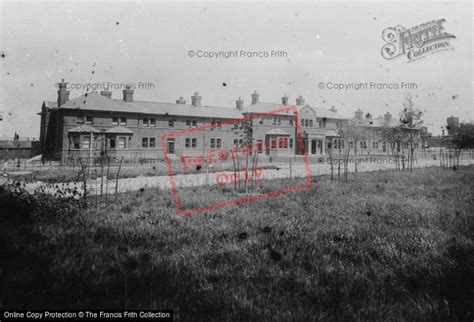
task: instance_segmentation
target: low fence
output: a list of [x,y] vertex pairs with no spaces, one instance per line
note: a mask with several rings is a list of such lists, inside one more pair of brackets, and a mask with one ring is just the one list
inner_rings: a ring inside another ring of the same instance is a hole
[[[148,158],[144,157],[136,158],[117,157],[95,158],[82,157],[70,159],[64,162],[58,161],[52,161],[34,160],[23,158],[0,160],[0,167],[3,172],[55,170],[60,171],[64,170],[79,171],[85,165],[91,168],[98,168],[105,162],[107,166],[113,168],[121,166],[126,167],[146,168],[155,166],[163,169],[167,169],[164,158]],[[465,161],[474,160],[474,150],[435,149],[429,150],[416,151],[414,155],[414,163],[419,162],[434,161],[438,161],[438,165],[443,167],[456,165],[459,160],[461,164]],[[356,157],[352,154],[348,156],[347,163],[355,163],[408,162],[408,157],[406,153],[396,156],[385,154],[361,154]],[[258,164],[301,164],[305,162],[305,158],[303,155],[283,156],[270,156],[259,153],[258,158]],[[306,155],[310,164],[327,164],[345,162],[346,158],[343,153],[333,152],[329,155]],[[175,155],[171,158],[171,164],[174,171],[179,170],[182,166],[182,161],[179,156]],[[219,160],[217,163],[233,166],[232,161],[223,162]],[[240,155],[240,163],[245,158]]]

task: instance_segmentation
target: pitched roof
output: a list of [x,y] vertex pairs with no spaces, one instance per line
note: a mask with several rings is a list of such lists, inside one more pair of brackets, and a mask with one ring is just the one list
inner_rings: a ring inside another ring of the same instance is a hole
[[52,108],[56,108],[58,107],[58,103],[54,101],[44,101],[44,103],[45,107]]
[[97,129],[88,125],[80,125],[76,127],[73,127],[75,128],[69,130],[68,132],[75,133],[97,133],[101,132]]
[[191,105],[185,104],[140,101],[126,102],[119,99],[110,99],[95,92],[83,95],[67,102],[59,108],[64,109],[94,110],[116,112],[127,112],[149,114],[167,115],[204,117],[228,119],[238,118],[242,118],[242,113],[234,108],[212,107],[207,106],[197,107]]
[[[286,107],[290,107],[290,105],[286,106],[281,104],[271,103],[260,103],[245,106],[243,110],[244,113],[266,113],[285,108]],[[321,108],[313,107],[308,104],[303,105],[297,105],[295,106],[298,112],[302,109],[308,106],[313,109],[316,113],[317,118],[338,119],[345,120],[350,118],[338,114],[334,112],[327,109]],[[278,113],[276,114],[283,115],[292,115],[291,111],[286,112]]]
[[267,135],[290,135],[290,134],[281,129],[275,128],[273,129],[272,129],[265,134]]
[[128,128],[122,127],[114,127],[105,131],[105,133],[110,133],[127,134],[133,134],[133,131],[129,130]]

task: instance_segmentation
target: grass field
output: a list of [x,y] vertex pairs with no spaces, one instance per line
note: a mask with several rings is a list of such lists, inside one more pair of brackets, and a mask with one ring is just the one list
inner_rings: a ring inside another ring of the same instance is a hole
[[[0,308],[173,308],[180,320],[449,320],[472,320],[474,316],[474,166],[453,171],[436,168],[417,169],[413,172],[382,172],[360,173],[357,180],[344,184],[317,177],[313,189],[187,218],[178,218],[169,193],[154,189],[121,195],[119,200],[95,207],[55,200],[48,196],[29,196],[0,189],[1,215],[0,219],[1,287]],[[180,191],[186,207],[192,207],[236,197],[230,191],[223,193],[218,187],[198,187]],[[264,191],[297,183],[297,179],[265,182]]]

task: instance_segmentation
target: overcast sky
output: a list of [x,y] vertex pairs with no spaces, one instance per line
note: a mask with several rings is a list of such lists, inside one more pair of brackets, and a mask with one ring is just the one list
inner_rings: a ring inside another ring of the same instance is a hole
[[[55,84],[62,78],[71,83],[107,82],[120,83],[153,83],[155,88],[135,89],[134,100],[173,102],[181,95],[190,102],[192,92],[199,91],[204,105],[233,107],[239,95],[249,104],[251,91],[258,90],[261,101],[278,103],[285,92],[293,104],[297,95],[303,95],[311,106],[329,108],[334,105],[342,115],[351,116],[359,108],[376,116],[389,112],[398,116],[406,93],[411,92],[418,107],[425,110],[425,122],[436,135],[449,115],[459,116],[462,121],[474,119],[473,105],[472,6],[471,2],[457,3],[431,2],[367,3],[353,2],[321,3],[155,3],[138,1],[109,3],[37,2],[26,3],[0,2],[0,48],[1,52],[0,111],[4,115],[0,125],[0,136],[12,136],[15,131],[23,137],[39,137],[39,113],[43,100],[57,100]],[[446,18],[445,31],[457,37],[449,41],[453,49],[428,55],[422,59],[407,63],[403,56],[389,61],[381,57],[382,30],[399,25],[409,28],[432,20]],[[339,90],[318,88],[319,82],[350,83],[366,82],[383,83],[414,82],[418,88],[410,90]],[[189,57],[190,50],[215,52],[232,50],[259,51],[281,50],[287,53],[287,57],[247,58],[209,58]],[[71,99],[81,95],[86,90],[71,90]],[[112,97],[121,98],[121,90],[115,89]]]

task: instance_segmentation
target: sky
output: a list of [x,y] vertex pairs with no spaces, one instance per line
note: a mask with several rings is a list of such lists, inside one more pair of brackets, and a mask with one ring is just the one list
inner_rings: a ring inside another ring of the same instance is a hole
[[[63,78],[72,85],[70,99],[84,94],[88,83],[111,83],[114,98],[122,98],[121,87],[128,83],[136,85],[134,100],[172,102],[182,96],[190,103],[193,92],[200,92],[203,105],[234,108],[236,99],[241,96],[247,106],[255,89],[260,93],[260,101],[279,103],[285,93],[293,104],[297,96],[302,94],[312,107],[337,108],[339,114],[352,117],[358,108],[377,117],[389,112],[397,116],[402,108],[405,95],[411,94],[417,107],[424,111],[425,123],[433,134],[440,134],[447,117],[453,115],[463,120],[474,120],[472,66],[473,65],[472,2],[431,2],[305,2],[301,3],[279,2],[150,2],[146,1],[120,2],[10,2],[0,1],[0,113],[3,119],[0,123],[0,137],[12,137],[16,131],[22,137],[39,137],[41,102],[57,100],[56,84]],[[385,28],[401,25],[408,28],[442,18],[446,19],[443,29],[457,38],[450,40],[450,50],[434,53],[409,63],[403,56],[389,60],[382,58],[381,49],[385,43],[381,35]],[[382,84],[416,83],[416,88],[380,89],[334,89],[332,84],[367,83]],[[276,57],[241,57],[240,52],[269,52],[273,51],[287,53]],[[235,51],[239,52],[239,57],[196,57],[209,53]]]

